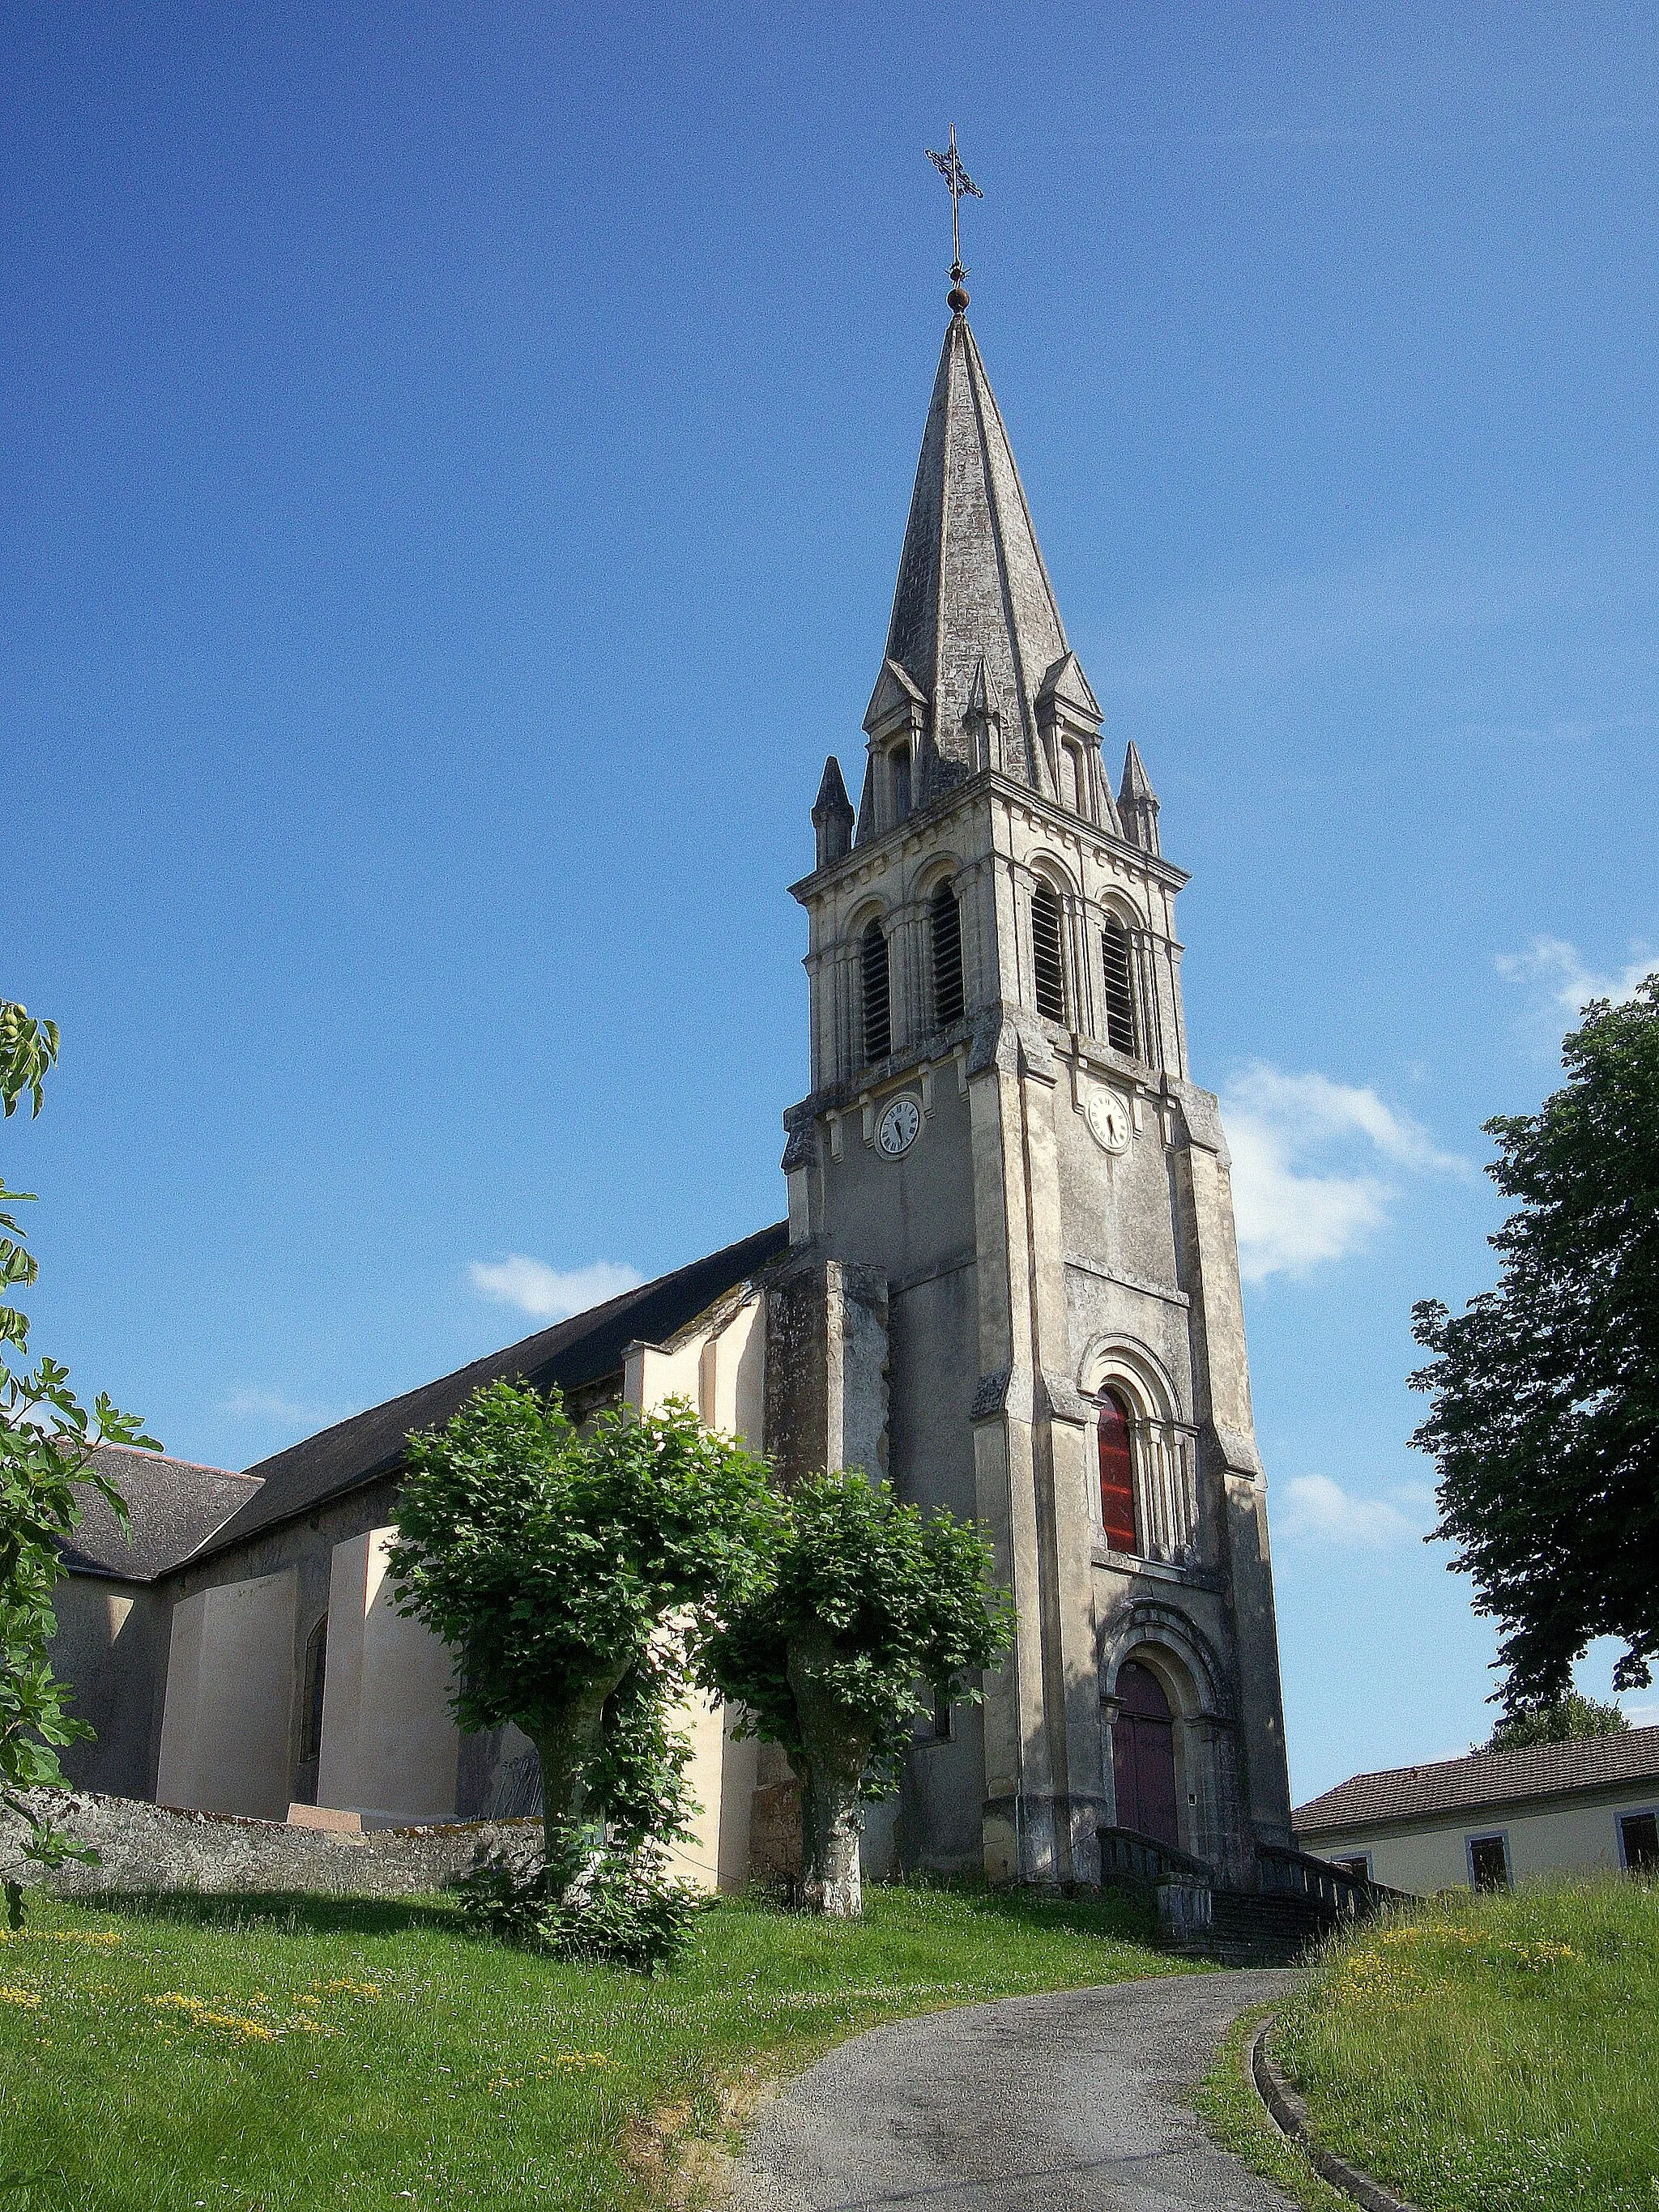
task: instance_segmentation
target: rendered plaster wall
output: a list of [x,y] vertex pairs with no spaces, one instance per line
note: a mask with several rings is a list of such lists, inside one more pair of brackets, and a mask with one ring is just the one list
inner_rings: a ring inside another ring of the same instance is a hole
[[270,1819],[283,1818],[289,1801],[293,1657],[297,1581],[292,1570],[202,1590],[179,1601],[173,1609],[166,1699],[157,1778],[157,1796],[163,1804]]
[[1370,1853],[1373,1880],[1419,1896],[1469,1883],[1468,1840],[1502,1832],[1507,1838],[1510,1877],[1517,1881],[1559,1872],[1584,1872],[1620,1869],[1619,1815],[1659,1808],[1659,1789],[1650,1784],[1638,1790],[1558,1801],[1536,1808],[1498,1808],[1479,1816],[1404,1826],[1378,1825],[1297,1838],[1301,1847],[1326,1860]]
[[65,1747],[59,1757],[65,1777],[77,1786],[143,1799],[154,1796],[155,1770],[155,1741],[167,1667],[171,1608],[156,1591],[143,1585],[72,1572],[53,1593],[58,1629],[47,1649],[55,1674],[74,1688],[73,1714],[92,1723],[96,1737]]
[[[643,1415],[674,1395],[693,1404],[705,1425],[760,1445],[764,1430],[767,1349],[764,1302],[757,1296],[733,1310],[716,1314],[708,1326],[693,1326],[665,1346],[630,1346],[624,1368],[623,1401]],[[749,1880],[750,1814],[756,1779],[756,1746],[732,1738],[732,1713],[694,1695],[671,1719],[691,1738],[693,1750],[686,1775],[697,1810],[690,1838],[670,1853],[680,1876],[706,1888],[742,1888]]]
[[[327,1611],[334,1548],[345,1539],[390,1523],[396,1518],[397,1481],[386,1476],[339,1498],[186,1565],[157,1586],[161,1600],[169,1609],[178,1599],[214,1588],[291,1571],[295,1578],[296,1597],[292,1646],[285,1667],[293,1691],[290,1698],[289,1802],[305,1787],[300,1760],[301,1720],[300,1700],[307,1642]],[[151,1759],[157,1762],[163,1699],[156,1698],[156,1740]]]
[[453,1816],[456,1811],[459,1735],[449,1702],[454,1675],[449,1650],[423,1624],[398,1613],[386,1560],[397,1530],[386,1526],[345,1540],[333,1551],[329,1600],[327,1656],[317,1802],[404,1824]]

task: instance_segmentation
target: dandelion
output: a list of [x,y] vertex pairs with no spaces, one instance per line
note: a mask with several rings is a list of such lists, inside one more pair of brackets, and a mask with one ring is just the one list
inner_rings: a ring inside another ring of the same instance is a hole
[[25,1929],[21,1930],[0,1929],[0,1942],[53,1942],[60,1943],[107,1947],[118,1945],[125,1940],[121,1932],[110,1930],[69,1931],[40,1930]]
[[377,2002],[380,1996],[380,1985],[359,1982],[349,1978],[343,1978],[331,1980],[325,1986],[328,1994],[354,1996],[366,2001]]
[[38,1992],[22,1987],[0,1985],[0,2002],[30,2009],[39,2008],[41,2001]]

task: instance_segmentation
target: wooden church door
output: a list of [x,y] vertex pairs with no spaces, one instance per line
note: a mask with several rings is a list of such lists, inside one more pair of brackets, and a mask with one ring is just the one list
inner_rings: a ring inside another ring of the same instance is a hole
[[1120,1669],[1116,1685],[1121,1710],[1111,1730],[1118,1824],[1179,1848],[1176,1790],[1172,1717],[1165,1692],[1150,1669],[1128,1661]]

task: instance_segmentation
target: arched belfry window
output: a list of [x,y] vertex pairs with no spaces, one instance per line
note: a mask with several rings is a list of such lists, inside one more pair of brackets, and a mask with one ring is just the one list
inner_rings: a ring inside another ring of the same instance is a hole
[[1115,915],[1108,915],[1103,933],[1103,959],[1106,1042],[1115,1049],[1133,1055],[1137,1048],[1129,940],[1124,924]]
[[861,940],[862,1015],[864,1062],[868,1065],[887,1057],[891,1046],[889,952],[887,941],[879,921],[872,920],[864,931]]
[[1098,1425],[1098,1447],[1102,1520],[1107,1544],[1112,1550],[1137,1555],[1141,1551],[1136,1516],[1129,1416],[1126,1405],[1115,1391],[1108,1390],[1101,1401]]
[[890,763],[894,823],[902,822],[908,817],[912,808],[912,779],[910,750],[908,743],[894,748],[890,756]]
[[1046,882],[1039,882],[1032,896],[1031,914],[1035,990],[1037,1012],[1047,1018],[1063,1023],[1066,1018],[1066,998],[1062,939],[1062,920],[1060,901],[1054,889]]
[[939,883],[931,896],[929,909],[934,1008],[937,1026],[945,1027],[961,1018],[964,1002],[960,907],[954,886],[949,880]]

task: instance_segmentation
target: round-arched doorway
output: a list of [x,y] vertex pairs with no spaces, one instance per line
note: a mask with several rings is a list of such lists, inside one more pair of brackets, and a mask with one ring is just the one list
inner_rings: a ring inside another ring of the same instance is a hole
[[1150,1669],[1131,1659],[1120,1668],[1115,1688],[1120,1708],[1112,1725],[1112,1751],[1118,1825],[1180,1848],[1172,1712],[1164,1687]]

